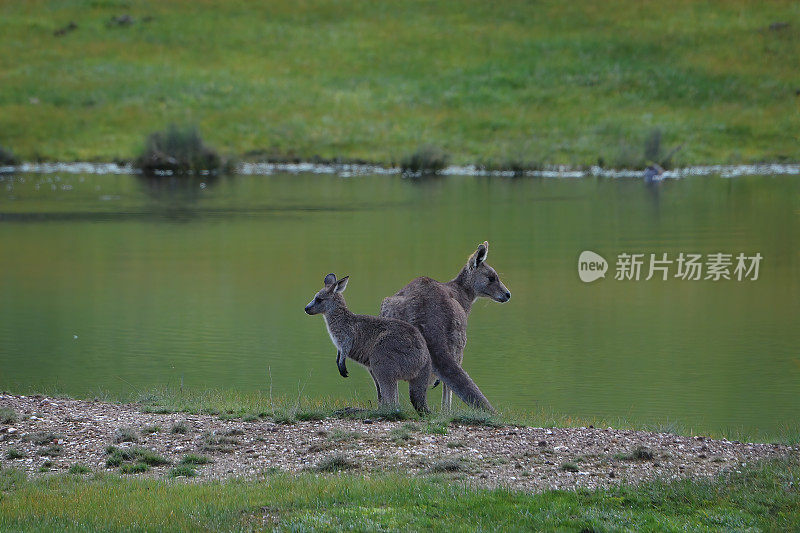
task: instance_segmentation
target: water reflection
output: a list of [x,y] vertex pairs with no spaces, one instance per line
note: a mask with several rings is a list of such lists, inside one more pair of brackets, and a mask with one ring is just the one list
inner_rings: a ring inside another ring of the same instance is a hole
[[[574,416],[597,416],[651,425],[667,419],[703,430],[737,427],[770,431],[795,419],[800,407],[795,348],[800,341],[796,323],[800,305],[795,297],[800,270],[795,252],[800,246],[800,181],[788,179],[740,178],[733,180],[708,177],[663,182],[654,189],[639,180],[495,178],[456,176],[413,182],[396,177],[338,177],[298,175],[224,177],[205,187],[114,175],[18,175],[13,184],[15,200],[0,202],[0,387],[60,385],[67,393],[83,394],[105,389],[126,392],[122,379],[143,390],[183,379],[186,387],[262,390],[272,385],[276,395],[297,395],[298,382],[315,395],[370,399],[374,391],[366,373],[355,370],[343,381],[331,364],[330,339],[298,310],[306,303],[308,286],[328,271],[345,272],[360,280],[348,293],[348,305],[356,312],[377,314],[381,300],[419,274],[449,280],[479,241],[490,240],[491,262],[515,293],[505,306],[478,301],[470,318],[465,367],[494,404],[521,409],[548,409]],[[593,250],[611,260],[618,252],[759,252],[765,257],[762,277],[755,283],[658,281],[622,282],[609,277],[586,285],[576,276],[575,259],[582,250]]]

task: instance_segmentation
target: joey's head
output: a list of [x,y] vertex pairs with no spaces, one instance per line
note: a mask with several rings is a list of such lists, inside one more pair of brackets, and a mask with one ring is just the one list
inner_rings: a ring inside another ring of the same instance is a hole
[[310,315],[321,314],[327,313],[339,305],[344,305],[344,299],[341,294],[345,289],[348,282],[349,276],[345,276],[344,278],[337,280],[335,274],[331,273],[324,277],[324,286],[305,307],[305,312]]
[[488,254],[488,241],[479,245],[477,249],[470,257],[467,263],[459,275],[459,282],[466,287],[472,289],[477,297],[487,297],[497,302],[504,303],[511,299],[511,294],[505,285],[501,282],[497,273],[494,269],[485,262]]

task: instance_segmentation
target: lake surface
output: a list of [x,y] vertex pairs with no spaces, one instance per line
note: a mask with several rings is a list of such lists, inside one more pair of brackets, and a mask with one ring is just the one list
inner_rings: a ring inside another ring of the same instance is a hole
[[[352,276],[345,297],[354,312],[377,314],[381,300],[420,274],[443,280],[453,278],[478,243],[490,240],[489,261],[514,295],[507,305],[481,300],[473,307],[464,366],[495,406],[650,425],[674,423],[698,432],[738,431],[770,437],[795,424],[800,414],[800,180],[794,177],[686,178],[649,186],[639,180],[448,177],[419,181],[383,176],[346,178],[314,175],[238,176],[184,189],[152,186],[131,175],[4,175],[0,190],[0,387],[15,391],[58,390],[78,396],[107,391],[122,394],[168,384],[200,389],[269,390],[279,394],[373,399],[373,385],[367,373],[352,361],[350,379],[341,379],[322,318],[302,312],[328,272]],[[674,278],[646,280],[647,262],[639,282],[613,279],[619,253],[667,254],[673,260],[681,253],[762,254],[758,280],[688,281]],[[577,258],[583,250],[593,250],[610,262],[606,278],[585,284],[578,278]],[[438,389],[430,393],[430,403],[438,406]]]

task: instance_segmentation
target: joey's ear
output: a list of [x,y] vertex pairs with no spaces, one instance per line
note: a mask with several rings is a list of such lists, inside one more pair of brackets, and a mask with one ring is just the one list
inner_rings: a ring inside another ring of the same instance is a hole
[[330,273],[325,276],[324,280],[324,284],[325,286],[329,286],[335,283],[336,282],[336,278],[335,274],[331,273]]
[[336,285],[335,292],[339,293],[343,292],[346,288],[349,278],[349,276],[345,276],[345,277],[337,281]]
[[470,267],[473,268],[480,266],[480,264],[484,262],[488,254],[488,241],[484,241],[484,243],[480,244],[477,249],[475,253],[470,257]]

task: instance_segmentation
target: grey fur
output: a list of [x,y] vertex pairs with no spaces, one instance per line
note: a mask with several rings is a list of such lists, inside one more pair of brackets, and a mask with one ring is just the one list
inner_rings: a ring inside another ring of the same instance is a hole
[[411,403],[418,412],[427,412],[427,389],[432,377],[431,357],[424,338],[418,329],[409,323],[396,319],[354,314],[347,307],[343,295],[349,276],[338,280],[330,273],[324,280],[325,286],[305,308],[307,314],[323,314],[328,331],[337,350],[337,365],[342,376],[348,377],[344,361],[348,357],[365,366],[374,380],[379,403],[383,405],[395,405],[399,403],[397,381],[408,381]]
[[427,277],[416,278],[394,295],[384,299],[381,306],[380,317],[403,319],[419,328],[426,341],[432,360],[433,370],[443,383],[442,407],[449,410],[452,400],[451,391],[455,392],[467,404],[494,412],[494,409],[475,383],[461,367],[463,352],[467,340],[466,329],[471,306],[478,297],[488,297],[503,304],[510,299],[511,294],[499,278],[495,270],[484,262],[488,253],[488,241],[480,245],[454,279],[447,282],[440,282]]

